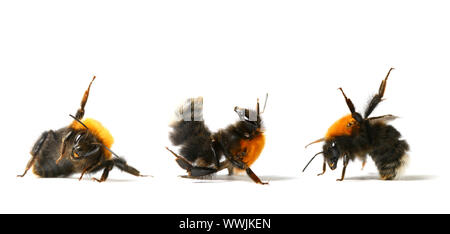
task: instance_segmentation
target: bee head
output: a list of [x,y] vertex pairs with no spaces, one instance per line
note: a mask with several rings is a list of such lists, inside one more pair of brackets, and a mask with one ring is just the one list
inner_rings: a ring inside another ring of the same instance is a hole
[[326,141],[326,142],[323,146],[323,154],[326,161],[331,170],[332,170],[336,169],[338,161],[341,155],[341,151],[340,151],[338,146],[334,140],[329,140],[331,141]]

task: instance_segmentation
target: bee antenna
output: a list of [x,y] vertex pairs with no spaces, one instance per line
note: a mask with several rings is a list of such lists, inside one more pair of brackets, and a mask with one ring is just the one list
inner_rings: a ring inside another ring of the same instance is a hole
[[116,158],[120,158],[117,154],[113,152],[110,148],[101,143],[92,143],[95,145],[101,145],[102,146],[115,156]]
[[257,98],[257,102],[256,109],[258,119],[259,119],[260,111],[259,98]]
[[305,149],[309,146],[313,144],[321,142],[325,140],[325,138],[321,138],[319,139],[314,141],[310,143],[305,146]]
[[309,165],[317,155],[322,154],[323,154],[323,150],[322,152],[320,152],[314,155],[305,167],[302,171],[303,173]]
[[77,118],[74,116],[70,114],[68,115],[71,117],[83,126],[88,130],[90,129],[82,122]]

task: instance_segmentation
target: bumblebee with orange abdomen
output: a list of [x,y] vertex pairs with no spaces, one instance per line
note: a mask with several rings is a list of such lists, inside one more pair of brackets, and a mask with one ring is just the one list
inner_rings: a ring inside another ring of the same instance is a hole
[[342,88],[339,88],[344,97],[351,114],[344,116],[333,124],[328,130],[324,137],[309,144],[306,147],[312,144],[324,141],[323,151],[316,154],[308,163],[303,170],[304,171],[313,159],[320,154],[324,155],[323,171],[320,175],[325,174],[327,163],[331,170],[336,169],[339,158],[343,158],[343,168],[341,177],[339,181],[343,180],[345,176],[345,171],[349,161],[359,157],[363,162],[363,168],[368,154],[375,163],[382,180],[390,180],[396,178],[401,170],[406,164],[408,157],[407,153],[409,146],[405,140],[401,140],[401,134],[393,126],[386,123],[397,118],[391,114],[375,117],[368,117],[383,99],[387,81],[390,73],[394,69],[391,68],[382,82],[377,93],[370,101],[364,112],[364,116],[357,112],[352,102],[345,94]]
[[32,166],[33,172],[40,177],[66,177],[76,173],[81,173],[80,181],[85,173],[91,173],[99,171],[103,169],[103,173],[100,179],[93,178],[98,182],[102,182],[106,180],[110,171],[114,166],[124,171],[136,176],[140,176],[140,172],[127,164],[123,158],[119,157],[110,149],[114,141],[113,137],[110,133],[99,121],[89,118],[82,120],[85,110],[84,110],[89,94],[91,85],[95,78],[94,76],[83,96],[80,107],[75,116],[70,115],[74,120],[70,125],[55,131],[51,130],[42,133],[30,152],[32,157],[29,161],[23,174],[18,176],[23,177]]
[[255,173],[250,168],[260,155],[265,145],[265,139],[260,110],[259,105],[259,100],[257,101],[256,110],[252,110],[235,106],[234,111],[239,115],[239,121],[213,134],[206,126],[203,119],[203,97],[198,98],[188,99],[177,111],[177,120],[172,124],[173,132],[170,133],[170,139],[175,146],[181,146],[180,156],[167,148],[176,158],[176,162],[184,169],[188,172],[189,177],[197,178],[213,174],[219,171],[227,168],[230,175],[237,171],[245,171],[250,178],[256,183],[261,184],[268,184],[261,181]]

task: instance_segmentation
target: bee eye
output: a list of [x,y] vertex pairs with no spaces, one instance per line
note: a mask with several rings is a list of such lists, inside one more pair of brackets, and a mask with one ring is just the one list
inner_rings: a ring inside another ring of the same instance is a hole
[[331,147],[335,148],[334,147],[336,146],[335,142],[332,142]]

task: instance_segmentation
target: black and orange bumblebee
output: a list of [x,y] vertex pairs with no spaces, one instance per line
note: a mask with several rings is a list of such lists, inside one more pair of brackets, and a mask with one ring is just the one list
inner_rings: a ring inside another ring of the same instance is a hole
[[401,134],[392,126],[386,123],[397,118],[391,114],[374,117],[368,117],[383,99],[388,78],[393,68],[391,68],[382,82],[378,91],[369,102],[364,112],[364,116],[357,112],[351,100],[347,97],[342,88],[339,89],[344,97],[351,114],[345,116],[335,122],[328,130],[324,137],[309,144],[306,147],[312,144],[324,141],[323,150],[315,155],[308,163],[303,170],[303,172],[315,157],[320,154],[324,155],[323,172],[317,175],[322,175],[326,172],[327,163],[331,170],[335,170],[339,159],[343,158],[343,168],[341,178],[337,181],[342,181],[345,176],[345,171],[349,161],[358,158],[362,160],[364,166],[368,154],[373,159],[382,180],[391,180],[397,177],[407,162],[408,158],[407,151],[409,150],[409,146],[405,140],[401,140]]
[[140,172],[133,167],[128,165],[124,159],[118,156],[110,149],[114,141],[113,137],[107,129],[98,121],[91,118],[82,119],[85,112],[85,106],[88,98],[91,85],[95,78],[94,76],[83,96],[80,107],[77,111],[75,116],[69,115],[75,120],[68,126],[55,131],[51,130],[43,132],[32,148],[31,153],[31,158],[27,164],[24,172],[17,177],[24,177],[28,170],[33,167],[33,173],[41,177],[66,177],[76,173],[81,173],[80,181],[84,174],[97,172],[104,169],[100,179],[92,178],[100,183],[107,179],[109,172],[114,166],[124,171],[136,176],[140,176]]
[[227,168],[230,175],[236,172],[245,171],[250,178],[256,183],[261,184],[268,184],[262,181],[249,167],[257,160],[263,149],[265,144],[265,137],[262,122],[260,108],[258,99],[255,110],[237,107],[233,108],[239,117],[239,121],[225,128],[212,133],[205,124],[203,118],[203,97],[189,99],[181,106],[176,110],[177,120],[170,125],[173,129],[169,137],[174,146],[181,146],[179,155],[166,147],[176,158],[176,161],[180,167],[186,170],[190,178],[201,178],[210,175]]

